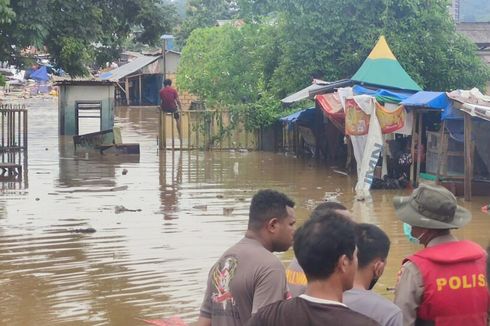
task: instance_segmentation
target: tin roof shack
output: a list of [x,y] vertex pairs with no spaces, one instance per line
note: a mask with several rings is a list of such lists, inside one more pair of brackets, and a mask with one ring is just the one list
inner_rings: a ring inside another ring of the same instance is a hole
[[117,86],[116,93],[116,99],[118,103],[134,106],[159,105],[160,101],[159,96],[159,91],[162,85],[164,72],[167,78],[175,80],[175,76],[180,58],[180,52],[167,51],[165,55],[165,61],[162,55],[152,56],[141,56],[126,64],[100,75],[100,79],[115,82]]
[[[478,54],[485,63],[490,66],[490,22],[464,22],[456,24],[456,30],[467,37],[474,42],[478,49]],[[487,86],[487,94],[490,94],[490,81],[488,81]]]
[[[59,135],[77,135],[91,131],[98,131],[112,129],[114,125],[114,100],[115,86],[112,81],[84,80],[62,80],[55,83],[60,88],[58,101],[59,119]],[[84,130],[88,127],[93,129],[89,130]]]

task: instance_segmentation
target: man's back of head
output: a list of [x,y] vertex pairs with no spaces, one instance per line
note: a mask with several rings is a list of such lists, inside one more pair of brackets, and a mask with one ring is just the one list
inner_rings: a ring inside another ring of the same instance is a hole
[[294,240],[294,251],[299,263],[303,269],[305,273],[309,283],[313,281],[324,281],[330,278],[334,273],[340,273],[342,291],[352,288],[355,272],[357,268],[357,259],[355,256],[356,242],[355,231],[355,223],[350,220],[336,210],[326,210],[324,214],[314,215],[296,232]]
[[357,248],[358,250],[358,269],[360,270],[367,267],[370,264],[378,260],[385,261],[388,255],[390,247],[390,241],[385,232],[375,225],[366,223],[361,223],[356,225]]

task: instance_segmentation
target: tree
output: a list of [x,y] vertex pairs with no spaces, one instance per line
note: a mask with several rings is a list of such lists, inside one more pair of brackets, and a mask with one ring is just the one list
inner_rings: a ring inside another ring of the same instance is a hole
[[156,44],[159,40],[160,35],[171,30],[176,22],[175,7],[155,0],[16,0],[9,6],[16,16],[9,22],[0,22],[0,59],[8,59],[13,56],[18,57],[21,49],[32,44],[39,47],[45,46],[58,65],[62,66],[71,76],[87,75],[87,66],[97,61],[113,59],[120,53],[122,44],[133,32],[136,27],[142,31],[136,35],[137,40],[149,44]]
[[447,9],[447,2],[439,0],[371,0],[367,1],[349,0],[273,0],[240,0],[240,15],[249,17],[246,25],[240,29],[231,27],[195,29],[182,53],[179,86],[186,88],[210,103],[243,108],[248,113],[252,112],[256,120],[255,125],[266,125],[278,111],[277,106],[281,98],[311,83],[311,78],[321,78],[330,81],[351,77],[359,68],[381,35],[385,35],[392,50],[402,66],[424,89],[445,91],[460,88],[482,87],[490,77],[489,70],[477,55],[473,44],[455,31],[455,27]]
[[[419,1],[415,0],[398,1],[394,0],[373,0],[367,1],[345,0],[327,0],[319,2],[312,0],[297,1],[293,0],[277,0],[277,5],[283,9],[282,30],[280,45],[282,54],[272,82],[277,95],[281,96],[307,84],[313,73],[321,73],[327,81],[351,77],[366,57],[381,34],[385,34],[394,53],[407,72],[425,89],[446,90],[457,88],[482,87],[489,77],[488,69],[476,54],[474,45],[456,33],[454,24],[449,15],[446,1],[434,0]],[[291,74],[296,76],[295,80],[284,83]]]
[[274,61],[276,49],[275,27],[271,25],[254,25],[250,24],[239,28],[229,25],[196,29],[191,34],[181,56],[177,81],[180,88],[186,89],[204,99],[209,106],[230,109],[236,114],[248,117],[246,127],[251,129],[267,125],[277,117],[280,111],[279,102],[268,93],[267,85],[275,65]]
[[237,18],[238,8],[236,1],[232,0],[188,0],[186,10],[186,18],[181,25],[177,35],[178,42],[183,46],[193,30],[197,28],[210,27],[215,25],[217,20],[227,20]]

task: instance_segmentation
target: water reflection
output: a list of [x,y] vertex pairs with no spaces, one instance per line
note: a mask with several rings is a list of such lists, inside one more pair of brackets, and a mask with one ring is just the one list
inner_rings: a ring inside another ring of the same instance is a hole
[[[121,127],[124,142],[140,143],[141,154],[138,158],[91,155],[74,155],[71,137],[59,139],[56,128],[57,122],[56,101],[43,101],[30,103],[29,188],[4,190],[0,194],[0,292],[0,325],[139,325],[135,318],[157,318],[178,315],[189,321],[195,320],[202,297],[208,270],[223,251],[241,238],[247,225],[249,201],[259,188],[275,188],[290,195],[297,202],[297,216],[301,223],[318,202],[329,196],[335,196],[352,210],[358,221],[376,223],[390,235],[392,246],[385,273],[374,289],[390,297],[386,288],[394,285],[396,273],[404,256],[418,249],[404,238],[401,224],[395,216],[391,203],[392,197],[404,191],[375,191],[370,201],[356,201],[353,195],[354,178],[338,174],[319,162],[301,160],[281,154],[231,151],[221,152],[157,151],[157,110],[126,108],[117,111],[116,124]],[[488,245],[490,216],[478,210],[489,198],[476,198],[472,203],[462,203],[473,212],[474,218],[469,226],[456,232],[457,236]],[[88,234],[73,232],[89,226],[98,232]],[[290,251],[278,255],[285,264],[292,258]],[[116,210],[121,205],[128,210]]]
[[178,218],[176,212],[178,208],[178,198],[180,185],[182,184],[183,173],[182,152],[178,152],[174,151],[167,154],[166,150],[159,153],[159,172],[161,208],[165,220],[170,220]]

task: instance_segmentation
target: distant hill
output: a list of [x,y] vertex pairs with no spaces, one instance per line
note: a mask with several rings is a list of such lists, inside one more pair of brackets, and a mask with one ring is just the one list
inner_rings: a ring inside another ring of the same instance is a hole
[[460,0],[460,20],[463,22],[490,22],[490,0]]

